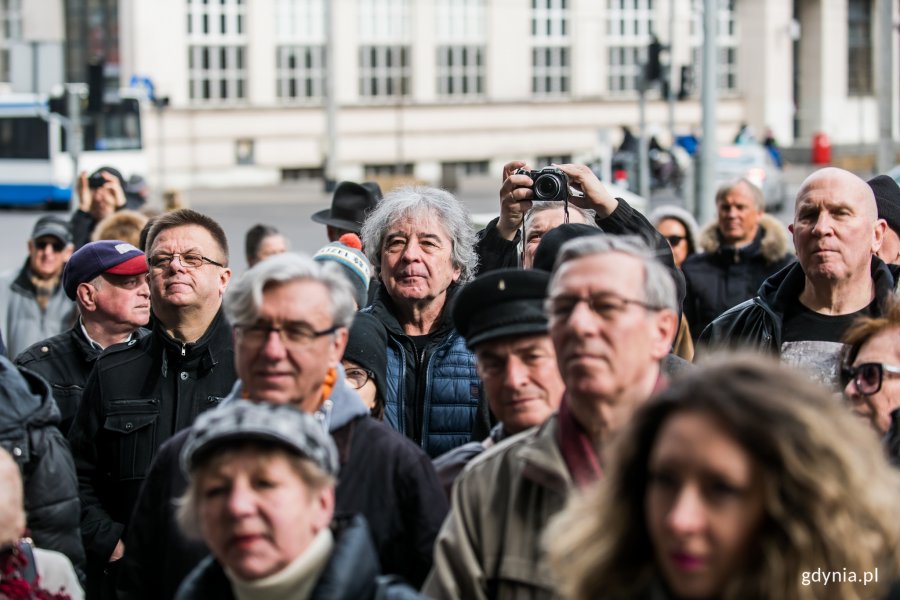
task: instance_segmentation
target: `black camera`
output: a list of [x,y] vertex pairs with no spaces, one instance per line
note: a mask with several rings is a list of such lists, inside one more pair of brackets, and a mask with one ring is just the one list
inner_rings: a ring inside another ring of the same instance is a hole
[[544,167],[543,169],[537,170],[530,170],[520,169],[516,170],[516,174],[524,174],[531,178],[533,182],[532,188],[534,196],[534,200],[547,201],[567,201],[569,193],[569,182],[568,177],[564,172],[557,168],[553,167]]
[[107,181],[103,176],[103,172],[101,170],[90,175],[88,179],[88,184],[90,189],[97,189],[103,186]]

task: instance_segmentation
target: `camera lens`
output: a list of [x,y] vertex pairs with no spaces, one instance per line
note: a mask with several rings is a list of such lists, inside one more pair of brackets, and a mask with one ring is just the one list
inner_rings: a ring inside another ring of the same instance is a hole
[[538,177],[535,181],[533,186],[534,196],[539,199],[555,199],[561,190],[559,178],[551,174],[546,174]]

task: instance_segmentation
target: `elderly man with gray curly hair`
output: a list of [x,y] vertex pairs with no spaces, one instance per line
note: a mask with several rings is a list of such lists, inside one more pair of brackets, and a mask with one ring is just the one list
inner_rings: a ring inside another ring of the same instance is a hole
[[385,397],[385,420],[420,445],[433,458],[473,439],[483,439],[490,431],[489,412],[483,400],[482,385],[476,371],[475,358],[455,328],[448,307],[458,288],[473,277],[477,261],[474,232],[465,209],[450,193],[440,189],[406,187],[388,193],[366,220],[361,232],[367,254],[382,284],[372,304],[365,309],[382,321],[388,332],[388,361]]

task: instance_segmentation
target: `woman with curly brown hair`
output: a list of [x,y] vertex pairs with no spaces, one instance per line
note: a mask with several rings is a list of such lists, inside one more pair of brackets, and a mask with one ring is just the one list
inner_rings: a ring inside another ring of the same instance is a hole
[[900,523],[894,512],[900,492],[900,475],[889,466],[870,431],[829,395],[802,376],[762,357],[744,355],[724,358],[684,376],[640,410],[610,452],[606,480],[571,504],[547,530],[545,538],[564,595],[578,599],[699,598],[857,599],[883,597],[900,572]]

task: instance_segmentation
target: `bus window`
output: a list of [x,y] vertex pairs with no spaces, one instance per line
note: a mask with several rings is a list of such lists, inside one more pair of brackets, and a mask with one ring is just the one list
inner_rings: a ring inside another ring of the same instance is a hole
[[18,117],[16,118],[0,118],[0,159],[48,159],[50,154],[48,123],[39,117]]
[[119,104],[106,104],[102,112],[91,116],[85,129],[85,149],[100,151],[131,150],[138,150],[142,149],[141,140],[139,106],[138,101],[133,99],[123,99]]

